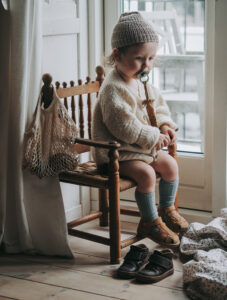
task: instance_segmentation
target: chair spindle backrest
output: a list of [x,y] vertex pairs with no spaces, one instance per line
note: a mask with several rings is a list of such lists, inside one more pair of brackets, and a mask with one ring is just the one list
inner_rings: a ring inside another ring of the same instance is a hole
[[[86,81],[84,85],[81,79],[78,80],[78,84],[76,87],[74,81],[70,81],[70,87],[67,87],[67,83],[65,82],[62,83],[62,88],[60,82],[56,82],[55,84],[59,98],[64,98],[64,105],[71,115],[72,118],[77,125],[79,134],[81,138],[87,138],[91,139],[92,109],[92,94],[98,94],[101,85],[104,79],[104,71],[103,67],[99,66],[96,69],[96,75],[97,73],[96,81],[91,81],[90,77],[86,77]],[[69,106],[68,99],[70,97],[71,102]],[[85,116],[85,111],[87,111],[87,119]],[[86,118],[87,126],[85,126],[85,120]],[[85,99],[86,106],[83,104]],[[77,114],[76,110],[79,110]],[[87,129],[85,133],[85,131],[85,127]],[[77,122],[77,117],[78,119],[78,125]],[[86,98],[83,97],[86,95]]]

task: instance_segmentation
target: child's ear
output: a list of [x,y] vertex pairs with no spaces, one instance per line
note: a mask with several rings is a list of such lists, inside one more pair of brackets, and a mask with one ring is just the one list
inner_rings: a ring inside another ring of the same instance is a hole
[[120,54],[118,49],[116,48],[114,48],[112,53],[113,55],[113,57],[115,61],[119,61],[120,59]]

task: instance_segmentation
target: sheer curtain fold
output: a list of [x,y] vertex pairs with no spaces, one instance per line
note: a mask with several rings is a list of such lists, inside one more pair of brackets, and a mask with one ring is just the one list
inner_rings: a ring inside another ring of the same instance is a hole
[[4,154],[4,160],[2,155],[0,167],[0,244],[3,237],[4,231],[5,215],[6,209],[5,205],[6,193],[6,187],[7,179],[6,181],[7,171],[7,151],[8,147],[7,143],[8,137],[8,113],[9,107],[7,99],[8,99],[8,90],[9,66],[9,12],[5,10],[3,6],[0,0],[0,43],[1,47],[0,54],[0,95],[0,140],[1,138],[0,147],[0,153]]
[[5,10],[0,0],[0,43],[1,47],[0,64],[1,87],[0,92],[1,101],[0,112],[0,126],[1,140],[0,149],[3,159],[0,168],[0,246],[5,252],[12,253],[24,252],[50,255],[73,256],[68,243],[66,223],[63,202],[59,183],[57,178],[46,178],[41,180],[28,172],[22,170],[23,146],[23,139],[26,126],[30,123],[37,101],[40,90],[40,86],[42,59],[42,1],[26,1],[8,0],[9,10]]

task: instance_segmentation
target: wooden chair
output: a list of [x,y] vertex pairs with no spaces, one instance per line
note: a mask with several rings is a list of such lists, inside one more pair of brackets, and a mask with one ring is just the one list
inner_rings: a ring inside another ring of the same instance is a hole
[[[65,107],[68,109],[68,98],[70,98],[72,119],[80,124],[78,130],[81,135],[75,141],[75,148],[78,153],[89,152],[91,147],[105,148],[109,150],[109,174],[107,175],[100,172],[93,161],[89,161],[85,163],[80,164],[76,170],[71,172],[64,172],[59,175],[59,181],[78,185],[99,188],[99,211],[93,212],[88,215],[68,223],[68,234],[110,246],[110,263],[116,264],[121,262],[121,249],[141,239],[136,235],[121,242],[120,221],[120,213],[132,216],[140,216],[139,211],[132,208],[120,207],[120,192],[136,186],[135,182],[124,178],[120,178],[119,174],[118,151],[120,144],[114,141],[97,141],[91,140],[92,104],[92,100],[91,93],[97,94],[104,79],[104,69],[99,66],[96,69],[97,76],[96,81],[92,82],[88,76],[87,81],[84,85],[80,79],[75,87],[73,81],[70,82],[70,87],[63,81],[63,87],[60,87],[60,83],[56,82],[57,93],[59,97],[63,99]],[[109,238],[93,234],[83,231],[75,229],[76,226],[93,220],[99,218],[100,226],[109,226]],[[42,89],[42,101],[47,104],[51,102],[53,90],[51,83],[52,79],[49,74],[43,74],[44,85]],[[86,95],[87,109],[87,135],[88,139],[85,139],[84,107],[84,100],[82,95]],[[168,148],[171,155],[176,156],[176,146]],[[79,109],[79,120],[76,119],[76,109]],[[77,104],[75,101],[75,95],[78,95]],[[174,203],[177,207],[177,202]]]

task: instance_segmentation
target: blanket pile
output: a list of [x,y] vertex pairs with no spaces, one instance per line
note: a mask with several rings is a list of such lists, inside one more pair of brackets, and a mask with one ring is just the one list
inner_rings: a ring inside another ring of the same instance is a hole
[[216,218],[206,225],[199,223],[192,223],[182,238],[180,248],[181,253],[187,256],[191,256],[194,258],[183,265],[183,277],[184,287],[187,294],[191,299],[207,300],[215,297],[215,300],[222,300],[227,299],[227,218],[224,214],[223,217]]

